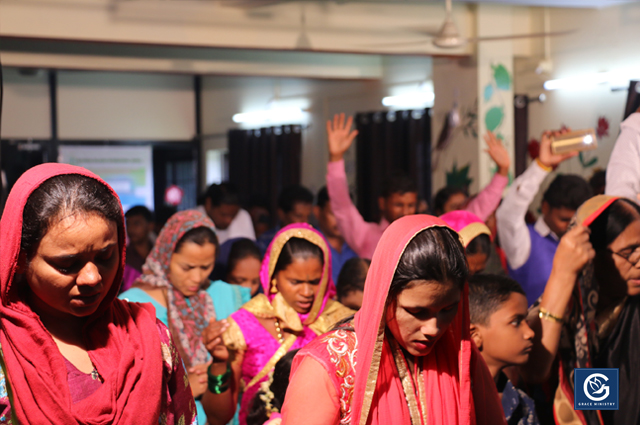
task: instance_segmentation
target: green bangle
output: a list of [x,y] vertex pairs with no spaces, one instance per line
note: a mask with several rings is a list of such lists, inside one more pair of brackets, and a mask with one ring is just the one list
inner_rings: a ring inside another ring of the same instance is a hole
[[227,362],[227,368],[224,374],[218,375],[213,375],[211,372],[212,363],[207,370],[208,376],[208,390],[214,394],[221,394],[225,392],[229,389],[229,382],[232,372],[230,365]]

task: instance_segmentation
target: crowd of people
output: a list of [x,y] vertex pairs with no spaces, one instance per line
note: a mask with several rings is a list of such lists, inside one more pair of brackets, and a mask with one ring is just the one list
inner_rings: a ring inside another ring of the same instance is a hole
[[[507,189],[510,158],[501,141],[489,132],[484,139],[497,170],[489,184],[473,197],[462,187],[445,187],[434,196],[433,215],[418,214],[418,194],[414,180],[397,174],[385,180],[379,198],[380,222],[366,222],[351,200],[343,158],[357,136],[351,117],[340,114],[327,123],[329,159],[325,186],[315,195],[301,184],[283,188],[278,199],[277,222],[270,223],[266,207],[249,208],[233,183],[210,185],[197,209],[155,215],[142,205],[124,212],[115,192],[98,176],[80,167],[50,162],[24,172],[11,191],[0,221],[0,424],[230,424],[249,425],[412,424],[640,424],[640,363],[633,362],[640,337],[640,174],[640,134],[636,112],[626,122],[610,163],[621,164],[588,182],[580,176],[558,174],[543,192],[539,218],[530,217],[529,208],[548,174],[574,154],[552,154],[551,138],[567,130],[542,134],[539,157]],[[574,410],[574,368],[620,368],[620,410]],[[619,171],[626,165],[636,172],[621,179]]]

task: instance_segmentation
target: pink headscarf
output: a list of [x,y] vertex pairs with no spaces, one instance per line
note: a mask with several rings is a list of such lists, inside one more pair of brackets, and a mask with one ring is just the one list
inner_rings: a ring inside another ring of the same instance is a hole
[[82,337],[88,353],[104,382],[89,402],[73,403],[67,381],[67,371],[63,356],[39,317],[21,295],[21,285],[28,284],[16,278],[22,237],[23,211],[31,194],[47,180],[61,175],[81,175],[96,180],[116,196],[112,189],[100,178],[84,168],[59,163],[48,163],[31,168],[19,178],[10,193],[0,223],[0,284],[1,288],[0,319],[0,338],[8,382],[13,392],[12,410],[20,423],[93,424],[117,423],[126,424],[157,424],[160,416],[163,364],[160,339],[153,307],[143,304],[130,303],[116,298],[118,293],[125,263],[125,232],[123,214],[118,229],[119,261],[117,274],[111,287],[95,313],[89,317],[84,327]]
[[474,214],[470,212],[462,210],[457,210],[446,213],[440,216],[441,219],[460,235],[464,246],[467,247],[471,241],[481,234],[487,234],[492,240],[493,237],[489,228],[481,219]]
[[[391,344],[387,337],[384,314],[391,282],[399,262],[408,244],[421,232],[432,227],[448,227],[444,221],[428,215],[414,215],[403,217],[393,222],[385,231],[377,246],[366,281],[362,309],[356,314],[354,324],[358,342],[356,376],[351,404],[354,408],[351,424],[360,425],[412,424],[411,414],[396,364]],[[426,395],[426,404],[420,412],[426,412],[428,425],[445,425],[504,424],[505,422],[495,386],[487,368],[470,338],[468,290],[465,284],[457,315],[447,331],[435,345],[431,353],[423,358],[422,393]],[[475,390],[471,386],[472,376]]]
[[272,302],[276,294],[271,292],[272,285],[271,282],[274,269],[282,249],[287,242],[292,238],[298,238],[306,240],[317,246],[322,250],[324,257],[323,274],[321,279],[320,286],[317,296],[309,313],[305,314],[298,314],[303,325],[312,324],[318,316],[322,313],[330,296],[335,293],[335,286],[332,279],[331,268],[331,254],[328,243],[322,234],[310,225],[305,223],[294,223],[283,228],[278,232],[270,244],[263,259],[260,275],[261,282],[265,294]]

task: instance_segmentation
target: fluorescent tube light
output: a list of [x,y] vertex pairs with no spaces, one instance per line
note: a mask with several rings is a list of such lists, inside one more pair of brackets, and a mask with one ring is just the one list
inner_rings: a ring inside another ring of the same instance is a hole
[[547,90],[571,89],[575,90],[577,89],[582,90],[590,88],[597,85],[608,85],[612,87],[624,87],[628,86],[630,80],[640,77],[640,72],[631,70],[624,71],[615,71],[596,73],[551,80],[546,81],[543,87]]
[[269,109],[235,114],[232,118],[234,122],[245,124],[270,124],[281,123],[296,124],[304,122],[306,120],[307,116],[303,109],[296,107],[280,107]]
[[428,107],[433,106],[435,95],[432,91],[416,91],[400,95],[384,97],[382,100],[382,104],[388,107],[412,109]]

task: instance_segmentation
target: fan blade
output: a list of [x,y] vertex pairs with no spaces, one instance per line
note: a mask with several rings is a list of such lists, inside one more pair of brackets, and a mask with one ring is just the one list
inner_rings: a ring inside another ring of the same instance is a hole
[[422,40],[420,41],[401,42],[379,43],[361,45],[359,46],[366,47],[372,47],[370,48],[378,47],[382,48],[387,47],[401,47],[405,46],[407,47],[419,45],[425,45],[429,43],[429,41],[427,40]]
[[221,4],[227,7],[232,7],[242,9],[248,9],[274,5],[287,2],[292,0],[221,0]]
[[571,34],[576,32],[576,30],[566,30],[568,31],[545,32],[539,33],[519,34],[499,36],[475,37],[465,39],[469,42],[476,42],[495,41],[517,39],[534,38],[538,38],[550,36],[558,36]]

